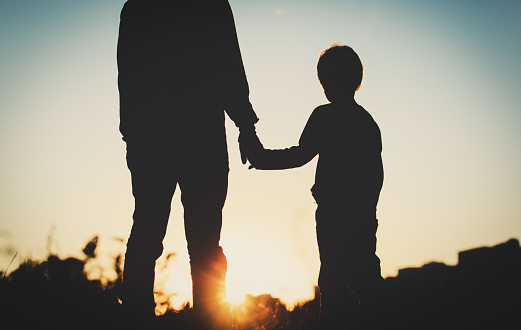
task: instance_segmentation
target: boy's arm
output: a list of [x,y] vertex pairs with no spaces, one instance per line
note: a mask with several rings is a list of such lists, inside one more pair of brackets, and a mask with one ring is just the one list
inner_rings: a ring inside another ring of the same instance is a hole
[[258,169],[267,170],[286,169],[299,167],[304,165],[313,159],[319,153],[319,141],[323,131],[324,113],[325,108],[321,106],[315,109],[308,120],[299,140],[299,145],[284,149],[265,149],[259,140],[254,130],[249,131],[249,133],[245,132],[240,135],[241,144],[244,144],[243,148],[248,159],[254,168]]
[[251,164],[251,167],[264,170],[272,170],[296,168],[306,164],[316,156],[317,152],[314,148],[300,145],[285,149],[265,149],[254,131],[249,131],[245,132],[241,132],[239,138],[241,149],[247,157]]
[[301,146],[294,146],[286,149],[262,149],[259,154],[254,156],[253,160],[249,160],[254,168],[265,170],[274,170],[287,169],[299,167],[304,165],[310,161],[316,156],[317,152],[314,152]]

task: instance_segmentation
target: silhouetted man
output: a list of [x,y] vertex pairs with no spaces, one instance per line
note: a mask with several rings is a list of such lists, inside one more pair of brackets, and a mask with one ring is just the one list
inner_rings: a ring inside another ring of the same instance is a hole
[[125,308],[137,320],[153,319],[155,306],[153,292],[155,263],[163,251],[162,241],[166,232],[172,197],[178,183],[182,194],[181,198],[184,209],[184,223],[192,275],[194,312],[203,323],[198,328],[231,328],[231,311],[224,299],[224,281],[226,273],[226,259],[219,244],[222,221],[222,209],[226,198],[229,166],[224,121],[224,110],[240,129],[251,129],[258,120],[249,101],[249,91],[236,34],[232,11],[227,0],[180,1],[156,0],[128,0],[122,9],[118,45],[118,57],[120,104],[120,130],[127,145],[127,163],[131,173],[135,208],[131,233],[127,245],[125,260],[122,301]]

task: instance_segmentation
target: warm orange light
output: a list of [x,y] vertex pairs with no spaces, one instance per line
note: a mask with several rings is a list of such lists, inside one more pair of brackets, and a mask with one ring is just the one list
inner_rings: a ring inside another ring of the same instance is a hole
[[313,298],[313,286],[309,284],[315,274],[311,273],[297,256],[293,255],[293,249],[287,241],[275,239],[267,241],[267,237],[273,237],[273,234],[262,235],[262,233],[253,237],[244,238],[237,235],[225,240],[222,244],[228,259],[228,272],[226,280],[227,298],[230,303],[238,305],[244,302],[246,295],[250,294],[254,295],[269,294],[280,299],[291,308],[299,302]]

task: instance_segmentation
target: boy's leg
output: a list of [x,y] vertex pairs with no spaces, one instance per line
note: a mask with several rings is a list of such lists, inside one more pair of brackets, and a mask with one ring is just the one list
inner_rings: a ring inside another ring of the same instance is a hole
[[319,279],[319,286],[321,293],[321,325],[328,324],[323,328],[328,328],[332,324],[341,329],[346,326],[346,322],[353,321],[355,311],[349,311],[348,288],[357,292],[360,299],[360,317],[363,324],[369,320],[374,321],[380,319],[380,313],[383,301],[384,281],[381,275],[380,261],[376,254],[376,232],[378,224],[376,218],[363,218],[346,215],[346,211],[339,206],[317,207],[317,235],[321,264]]
[[316,230],[321,264],[318,282],[320,291],[320,318],[319,316],[320,329],[343,329],[347,328],[350,320],[348,316],[350,313],[349,308],[347,275],[345,269],[345,260],[343,250],[343,245],[346,238],[344,234],[340,229],[338,222],[338,216],[331,209],[319,206],[316,212]]
[[360,316],[362,324],[368,329],[375,329],[379,328],[379,322],[386,320],[383,316],[383,312],[385,308],[385,286],[383,277],[381,275],[380,260],[376,254],[376,233],[379,221],[375,218],[364,218],[355,229],[351,238],[352,243],[349,249],[351,261],[348,270],[349,286],[359,294],[360,302]]
[[193,306],[195,315],[201,323],[199,329],[231,329],[232,323],[230,307],[225,298],[225,281],[227,266],[226,258],[219,244],[222,221],[222,209],[227,195],[228,177],[228,167],[227,160],[219,165],[210,161],[208,165],[190,169],[187,173],[184,173],[179,183],[182,193],[181,198],[184,208],[184,216],[185,230],[190,260],[193,290]]
[[165,146],[161,146],[156,143],[127,143],[127,163],[131,172],[132,184],[132,190],[135,200],[135,208],[133,216],[133,224],[130,236],[128,240],[124,267],[122,301],[125,309],[134,320],[152,320],[155,315],[155,303],[153,293],[156,260],[162,255],[163,248],[162,241],[165,235],[170,211],[171,201],[176,185],[175,169],[172,165],[169,155],[170,150]]

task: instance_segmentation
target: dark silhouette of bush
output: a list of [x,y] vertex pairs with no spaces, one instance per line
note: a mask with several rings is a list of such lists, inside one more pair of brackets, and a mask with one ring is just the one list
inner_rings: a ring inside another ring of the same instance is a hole
[[[74,258],[61,259],[57,256],[51,254],[43,261],[26,260],[8,276],[2,278],[0,285],[0,309],[3,315],[2,322],[8,324],[17,329],[34,329],[38,328],[61,329],[117,329],[118,319],[120,308],[117,297],[117,292],[121,279],[121,274],[118,274],[118,279],[105,285],[98,281],[88,279],[84,271],[86,260],[94,256],[97,242],[97,238],[88,243],[85,249],[86,259],[82,260]],[[120,258],[116,262],[116,269],[120,261]]]

